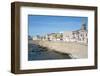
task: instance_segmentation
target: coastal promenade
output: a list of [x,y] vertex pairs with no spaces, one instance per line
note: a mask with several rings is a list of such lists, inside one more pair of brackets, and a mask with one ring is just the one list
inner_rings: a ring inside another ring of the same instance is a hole
[[70,42],[54,41],[45,41],[39,40],[35,40],[33,41],[29,41],[30,44],[34,44],[39,45],[45,47],[52,50],[49,51],[54,51],[65,54],[69,54],[72,58],[80,59],[81,58],[87,58],[88,56],[88,47],[87,49],[88,45],[84,43]]

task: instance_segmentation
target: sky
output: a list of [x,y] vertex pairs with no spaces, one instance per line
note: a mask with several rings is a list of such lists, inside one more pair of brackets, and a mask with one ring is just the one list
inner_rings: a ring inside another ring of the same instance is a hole
[[40,36],[52,33],[56,33],[60,32],[69,31],[79,30],[80,29],[83,22],[86,23],[86,27],[88,24],[88,18],[86,17],[78,17],[64,16],[57,16],[43,15],[28,15],[28,35],[33,36],[40,35]]

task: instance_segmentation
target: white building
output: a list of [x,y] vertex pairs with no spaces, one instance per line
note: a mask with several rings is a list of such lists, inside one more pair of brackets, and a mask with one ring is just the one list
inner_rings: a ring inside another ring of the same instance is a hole
[[83,24],[80,30],[72,31],[67,31],[63,33],[63,39],[64,41],[77,42],[87,43],[88,41],[88,32],[86,28],[85,24]]

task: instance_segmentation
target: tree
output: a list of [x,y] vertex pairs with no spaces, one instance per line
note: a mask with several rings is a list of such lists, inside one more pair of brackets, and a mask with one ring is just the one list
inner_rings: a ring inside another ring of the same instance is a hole
[[57,34],[55,34],[57,33],[53,34],[53,37],[57,39]]
[[58,33],[57,36],[57,38],[61,40],[63,36],[63,34],[62,33]]
[[54,36],[53,37],[57,39],[62,39],[63,35],[62,33],[56,33],[52,35]]

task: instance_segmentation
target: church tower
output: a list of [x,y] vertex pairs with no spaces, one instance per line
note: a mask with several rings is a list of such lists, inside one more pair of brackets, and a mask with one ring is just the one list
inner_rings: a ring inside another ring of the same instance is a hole
[[82,22],[81,30],[86,30],[86,24],[84,19],[83,17]]

